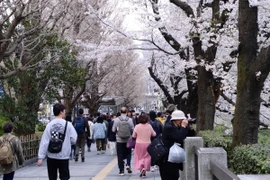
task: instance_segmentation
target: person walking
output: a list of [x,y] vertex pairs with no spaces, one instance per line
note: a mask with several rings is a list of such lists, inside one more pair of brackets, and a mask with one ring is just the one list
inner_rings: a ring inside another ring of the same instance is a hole
[[162,112],[158,112],[157,114],[157,118],[155,119],[159,120],[163,125],[165,121],[164,117],[164,114]]
[[106,133],[106,126],[104,122],[103,121],[103,117],[101,116],[99,116],[96,121],[96,122],[93,127],[93,136],[96,143],[97,153],[97,155],[102,154],[106,153],[105,152],[103,144],[105,143]]
[[[149,113],[149,117],[150,117],[149,123],[152,127],[156,133],[156,136],[151,138],[151,140],[152,142],[154,138],[160,136],[162,134],[163,130],[163,125],[160,121],[156,119],[157,117],[157,115],[155,111],[151,110]],[[151,171],[153,172],[157,169],[157,165],[154,165],[153,161],[151,164]]]
[[[71,144],[71,145],[70,160],[75,159],[76,151],[76,144]],[[69,122],[72,123],[72,121],[71,114],[67,114],[65,119]]]
[[112,132],[112,128],[114,123],[115,118],[116,120],[116,115],[114,115],[116,114],[112,115],[111,121],[109,122],[108,131],[107,137],[109,142],[108,141],[108,146],[110,150],[110,154],[112,155],[116,155],[116,133],[114,132]]
[[[59,175],[61,180],[66,180],[70,179],[69,164],[69,158],[71,150],[71,144],[75,144],[77,138],[77,134],[72,124],[64,119],[65,115],[65,106],[60,103],[56,103],[53,107],[53,112],[55,117],[52,121],[48,123],[43,133],[39,147],[38,156],[38,160],[37,165],[40,166],[42,165],[44,159],[47,157],[47,162],[48,176],[49,180],[57,180],[57,171],[59,171]],[[63,138],[62,150],[58,153],[52,153],[48,151],[49,144],[52,139],[61,139]]]
[[7,163],[0,164],[0,173],[3,174],[3,180],[13,180],[15,172],[19,167],[21,165],[24,163],[24,158],[23,151],[20,139],[14,135],[12,135],[13,129],[13,124],[9,122],[8,122],[3,125],[3,129],[4,133],[3,136],[0,137],[0,145],[2,146],[7,140],[10,146],[11,153],[13,154],[13,159],[11,163]]
[[93,142],[93,129],[94,123],[91,121],[93,121],[93,117],[91,116],[89,117],[88,118],[88,122],[90,133],[90,138],[86,137],[87,144],[88,152],[91,152],[91,145]]
[[90,138],[90,132],[89,128],[88,121],[85,120],[83,116],[83,109],[79,109],[78,114],[78,115],[74,121],[74,124],[73,124],[78,135],[78,137],[76,143],[76,149],[75,162],[77,162],[79,157],[79,152],[81,149],[81,161],[84,162],[85,160],[85,145],[86,137],[89,138]]
[[118,161],[119,175],[122,176],[124,175],[124,166],[125,164],[124,159],[126,159],[127,160],[126,165],[126,169],[129,174],[132,173],[131,166],[130,167],[131,157],[131,149],[126,147],[129,138],[130,138],[133,131],[134,127],[132,119],[127,116],[127,109],[126,107],[122,107],[120,110],[121,115],[114,120],[114,123],[111,131],[116,133],[116,142],[117,155]]
[[140,177],[145,177],[146,175],[146,171],[150,171],[151,161],[151,157],[148,152],[147,149],[147,148],[151,142],[151,137],[157,136],[156,135],[156,133],[152,127],[148,122],[149,122],[149,117],[147,114],[143,114],[139,116],[138,120],[139,124],[135,126],[132,136],[132,138],[134,138],[136,139],[136,143],[134,151],[134,170],[140,170]]
[[[169,149],[175,143],[179,143],[183,148],[183,143],[189,131],[188,120],[187,122],[186,117],[183,112],[179,110],[176,110],[172,112],[171,116],[170,121],[166,122],[164,126],[164,129],[162,135],[162,140],[165,146]],[[159,169],[160,175],[162,180],[178,180],[180,175],[179,174],[179,169],[183,171],[183,164],[181,163],[172,163],[168,162],[168,158],[165,158],[165,162],[161,164],[160,163]]]

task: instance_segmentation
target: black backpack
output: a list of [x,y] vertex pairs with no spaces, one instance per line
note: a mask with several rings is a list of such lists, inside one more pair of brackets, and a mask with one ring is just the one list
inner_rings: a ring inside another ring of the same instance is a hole
[[168,158],[169,151],[167,147],[164,144],[162,140],[162,136],[160,135],[151,142],[151,143],[147,148],[147,150],[149,154],[151,157],[152,161],[155,165],[159,165],[166,161],[167,156]]

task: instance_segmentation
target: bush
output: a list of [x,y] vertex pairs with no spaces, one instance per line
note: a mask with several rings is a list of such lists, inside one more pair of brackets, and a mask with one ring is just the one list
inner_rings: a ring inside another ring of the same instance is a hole
[[46,124],[38,124],[37,126],[37,130],[40,131],[44,132],[43,131],[45,130],[46,126]]
[[270,144],[263,144],[265,145],[259,144],[255,144],[251,145],[245,145],[237,147],[233,150],[233,154],[231,160],[230,158],[230,163],[233,170],[236,174],[269,174],[270,172]]
[[3,128],[2,128],[5,123],[9,121],[9,119],[8,118],[4,116],[0,116],[0,136],[3,135],[4,131],[3,133]]
[[224,130],[225,132],[226,128],[222,127],[219,126],[212,131],[211,130],[201,131],[199,132],[198,136],[201,136],[203,138],[204,142],[204,147],[221,147],[223,148],[227,151],[228,155],[231,151],[231,148],[232,140],[231,136],[225,136],[224,134]]
[[258,143],[261,144],[270,144],[270,137],[269,139],[270,135],[270,130],[268,129],[262,129],[264,130],[259,130],[258,139]]
[[208,130],[206,131],[200,131],[198,135],[202,137],[204,141],[204,147],[220,147],[224,148],[227,152],[228,163],[228,167],[236,174],[265,174],[270,173],[270,130],[260,130],[258,137],[258,144],[249,145],[245,145],[236,147],[233,151],[231,147],[232,143],[232,136],[224,135],[226,128],[221,126],[217,126],[213,131]]

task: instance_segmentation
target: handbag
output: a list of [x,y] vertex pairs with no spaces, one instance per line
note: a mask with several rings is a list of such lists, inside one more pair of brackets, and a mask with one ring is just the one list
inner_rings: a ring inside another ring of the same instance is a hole
[[62,137],[56,138],[51,138],[50,143],[49,141],[48,151],[51,153],[57,153],[61,152],[63,143],[65,138],[66,131],[67,125],[67,121],[66,121],[64,133]]
[[128,141],[126,145],[127,148],[135,148],[136,143],[136,139],[131,137],[128,139]]
[[167,157],[169,152],[167,147],[164,144],[162,140],[162,136],[160,135],[151,142],[151,143],[147,148],[147,150],[149,154],[151,157],[152,162],[156,165],[160,165],[161,164],[166,160],[166,156]]
[[174,143],[173,147],[172,145],[169,151],[168,162],[175,163],[181,163],[185,161],[185,157],[186,155],[185,150],[179,145],[181,144],[175,143]]

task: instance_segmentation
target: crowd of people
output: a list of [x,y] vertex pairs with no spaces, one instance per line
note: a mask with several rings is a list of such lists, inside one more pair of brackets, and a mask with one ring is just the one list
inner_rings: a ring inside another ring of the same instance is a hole
[[[57,176],[57,170],[59,170],[60,180],[65,180],[70,178],[68,165],[68,161],[73,159],[78,163],[80,154],[81,163],[85,161],[85,147],[90,153],[92,143],[96,144],[97,155],[104,154],[108,148],[110,154],[117,156],[118,161],[119,175],[123,176],[126,172],[130,174],[134,171],[140,171],[139,176],[142,178],[146,177],[146,172],[158,169],[162,180],[176,180],[180,177],[179,170],[183,169],[182,163],[174,163],[168,162],[167,158],[164,159],[163,163],[158,166],[153,162],[147,148],[155,138],[161,136],[163,143],[169,149],[175,143],[183,144],[184,139],[188,136],[194,136],[195,132],[192,125],[188,123],[186,115],[181,111],[176,109],[174,105],[168,106],[166,113],[151,111],[148,113],[143,112],[139,114],[134,111],[129,111],[126,107],[122,107],[119,113],[111,115],[97,113],[88,117],[83,117],[83,109],[79,109],[77,117],[72,122],[70,114],[65,115],[65,107],[59,103],[54,105],[53,111],[56,118],[47,125],[41,140],[38,157],[38,165],[41,165],[43,160],[47,157],[47,164],[49,179],[55,180]],[[61,152],[55,153],[48,152],[48,147],[50,143],[51,139],[55,138],[55,131],[58,131],[58,138],[64,135],[63,142],[63,148]],[[134,149],[127,147],[127,143],[131,137],[136,143]],[[134,152],[134,164],[131,164],[132,152]],[[65,122],[68,122],[67,128]]]
[[[48,176],[50,180],[56,180],[59,172],[60,180],[67,180],[70,178],[69,165],[70,160],[85,162],[85,149],[91,153],[91,144],[96,143],[97,156],[103,154],[109,149],[109,154],[117,156],[118,161],[119,175],[123,176],[126,172],[130,174],[134,171],[140,171],[139,176],[142,178],[146,177],[146,172],[158,169],[162,180],[176,180],[180,177],[179,170],[183,169],[182,163],[173,163],[167,161],[168,157],[164,158],[164,161],[158,166],[153,162],[147,148],[156,137],[161,137],[164,144],[168,150],[175,143],[179,143],[183,148],[183,141],[188,136],[195,136],[195,132],[193,128],[192,124],[188,123],[186,115],[182,111],[178,110],[172,105],[167,107],[166,113],[151,111],[148,113],[142,112],[139,114],[134,111],[129,111],[126,107],[122,107],[119,113],[110,115],[97,113],[88,117],[84,117],[82,108],[78,110],[78,115],[72,120],[71,114],[66,114],[64,105],[60,103],[56,103],[53,107],[53,111],[55,118],[46,126],[41,139],[38,155],[38,166],[42,165],[43,160],[47,159]],[[15,135],[14,138],[11,134],[13,127],[11,123],[7,123],[3,128],[5,133],[3,137],[10,140],[15,153],[16,160],[10,165],[0,165],[0,170],[4,175],[4,180],[13,179],[14,174],[18,166],[22,164],[24,160],[20,141]],[[133,149],[126,145],[131,138],[136,144]],[[131,164],[132,152],[134,152],[134,164]],[[0,138],[0,144],[4,140]]]

